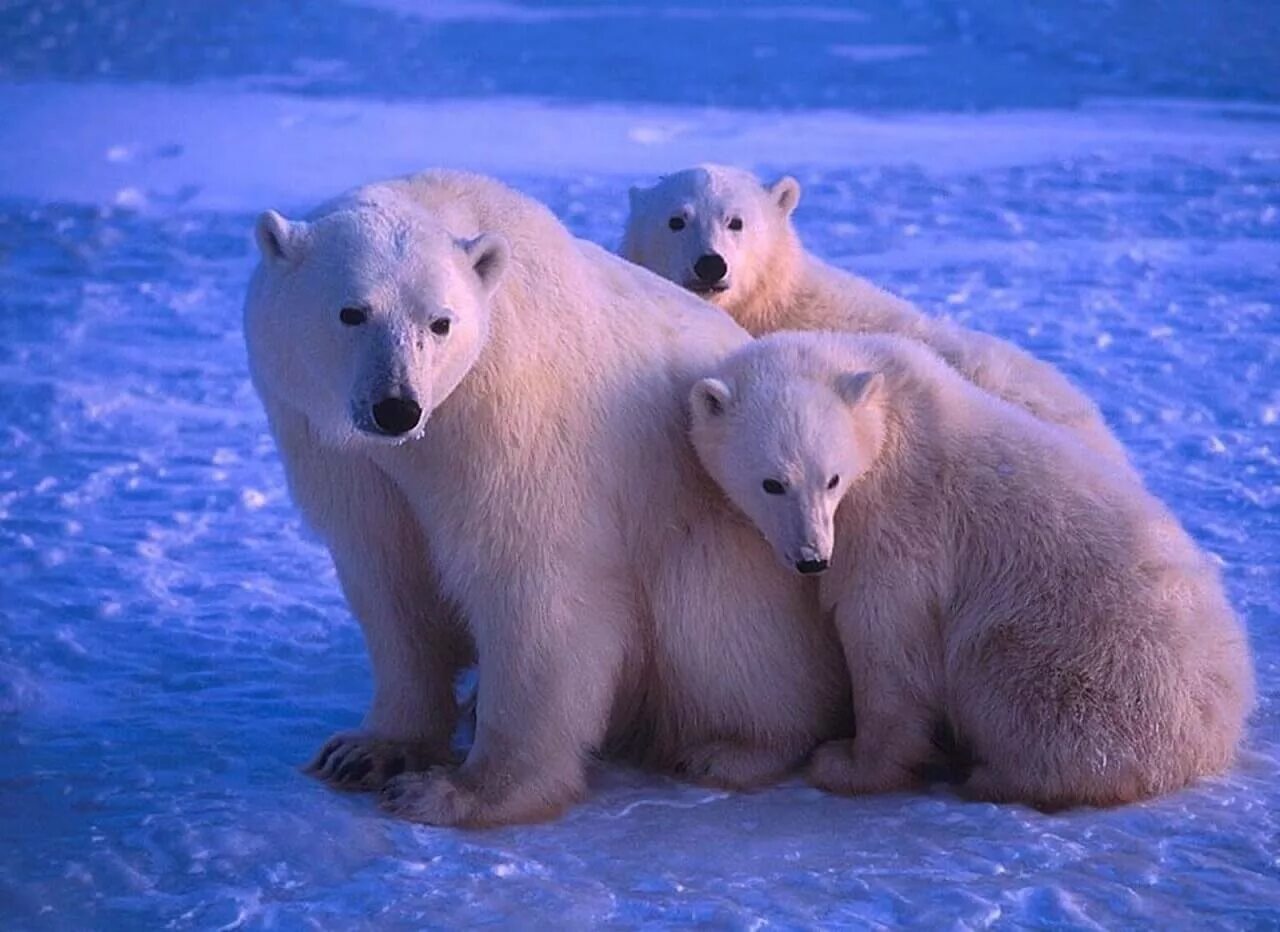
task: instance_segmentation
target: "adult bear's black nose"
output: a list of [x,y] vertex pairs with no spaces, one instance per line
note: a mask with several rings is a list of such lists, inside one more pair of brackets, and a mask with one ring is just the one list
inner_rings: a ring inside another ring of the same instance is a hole
[[813,574],[819,574],[827,570],[830,561],[823,559],[804,559],[796,562],[796,569],[802,574],[808,575]]
[[723,257],[716,253],[710,253],[700,257],[694,264],[694,272],[700,281],[707,284],[714,284],[720,282],[728,272],[727,265]]
[[374,404],[372,410],[374,421],[378,428],[387,434],[397,436],[407,433],[417,427],[421,419],[422,411],[418,403],[412,399],[399,397],[388,397]]

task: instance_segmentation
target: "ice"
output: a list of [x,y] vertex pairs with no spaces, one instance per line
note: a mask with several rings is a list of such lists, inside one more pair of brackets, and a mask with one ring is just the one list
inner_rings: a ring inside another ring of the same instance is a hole
[[[534,6],[503,2],[441,2],[423,3],[418,0],[355,0],[359,4],[430,22],[485,22],[532,23],[571,20],[605,20],[614,19],[651,20],[655,19],[712,20],[719,18],[719,12],[714,5],[700,8],[680,5],[610,3],[606,5],[561,4],[541,4]],[[738,14],[748,19],[833,22],[863,22],[867,17],[858,11],[834,5],[822,6],[787,5],[740,10]]]
[[929,51],[926,46],[904,45],[838,45],[827,48],[828,54],[854,62],[862,63],[887,62],[927,55]]
[[[0,107],[12,138],[29,142],[0,149],[0,196],[100,203],[141,211],[182,207],[248,211],[266,204],[309,205],[369,179],[408,173],[429,165],[460,167],[508,176],[634,175],[643,177],[706,160],[822,169],[911,165],[941,176],[1107,155],[1124,164],[1167,151],[1219,170],[1229,158],[1280,159],[1280,106],[1251,112],[1255,119],[1238,119],[1234,107],[1167,102],[1145,108],[1105,100],[1073,112],[1025,111],[973,114],[869,114],[824,110],[777,112],[632,104],[553,102],[515,98],[447,99],[407,102],[289,95],[254,89],[259,81],[244,79],[215,86],[171,87],[36,82],[0,85]],[[1102,201],[1128,197],[1103,185],[1088,196]],[[1261,204],[1257,220],[1280,228],[1274,213]],[[56,146],[31,146],[35,139],[55,139]]]
[[[655,924],[729,927],[1271,927],[1280,922],[1280,240],[1280,83],[1272,52],[1280,14],[1239,4],[1207,24],[1184,2],[1162,4],[1161,29],[1144,34],[1135,4],[813,5],[624,4],[234,2],[156,7],[135,0],[0,5],[0,462],[0,924],[7,928],[384,928],[497,924],[536,928]],[[350,184],[441,163],[493,172],[548,203],[580,236],[616,243],[631,184],[707,158],[799,177],[806,188],[797,219],[811,248],[961,322],[1010,338],[1059,365],[1098,400],[1152,486],[1219,560],[1256,650],[1261,699],[1240,764],[1229,775],[1164,799],[1119,810],[1041,814],[1019,807],[963,804],[946,790],[858,801],[825,796],[798,783],[742,796],[604,765],[595,771],[589,800],[553,824],[466,834],[385,820],[368,797],[332,793],[296,771],[332,731],[355,725],[370,692],[368,664],[324,551],[300,525],[247,374],[239,318],[258,209],[300,210]]]

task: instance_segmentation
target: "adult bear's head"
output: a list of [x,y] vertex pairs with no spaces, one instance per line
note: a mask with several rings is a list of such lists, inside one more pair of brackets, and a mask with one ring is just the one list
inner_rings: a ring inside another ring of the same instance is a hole
[[427,212],[401,196],[365,198],[337,206],[309,221],[291,221],[272,210],[259,216],[255,234],[262,256],[245,309],[246,335],[255,382],[279,401],[303,413],[321,439],[335,445],[364,441],[399,442],[420,436],[431,412],[447,398],[474,365],[489,335],[489,301],[509,261],[509,246],[502,236],[487,233],[458,240]]

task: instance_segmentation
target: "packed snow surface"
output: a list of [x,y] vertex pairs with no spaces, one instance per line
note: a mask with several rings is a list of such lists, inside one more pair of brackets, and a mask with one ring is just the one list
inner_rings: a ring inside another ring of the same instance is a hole
[[[930,2],[789,5],[337,2],[266,0],[204,4],[0,3],[0,743],[0,924],[6,928],[380,928],[490,924],[569,928],[650,923],[738,928],[833,926],[1275,927],[1280,921],[1280,78],[1274,56],[1280,11],[1263,4],[1042,4]],[[548,203],[578,235],[615,245],[630,185],[708,157],[799,177],[806,189],[796,218],[811,249],[954,319],[1013,340],[1060,366],[1096,398],[1155,490],[1220,561],[1256,651],[1260,697],[1242,760],[1232,774],[1146,805],[1046,815],[1015,806],[966,805],[946,790],[870,799],[836,799],[796,783],[750,795],[727,794],[607,765],[596,769],[590,799],[553,825],[473,832],[421,828],[383,818],[369,797],[333,793],[296,771],[331,732],[356,724],[371,690],[368,661],[323,549],[299,522],[246,370],[239,308],[254,259],[251,220],[265,206],[299,211],[349,185],[440,163],[492,172]]]

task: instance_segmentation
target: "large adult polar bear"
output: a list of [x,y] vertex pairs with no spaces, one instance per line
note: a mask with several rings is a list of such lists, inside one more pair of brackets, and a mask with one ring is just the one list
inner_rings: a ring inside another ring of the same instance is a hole
[[[349,604],[362,625],[374,668],[375,696],[360,730],[333,738],[312,764],[318,775],[342,787],[384,788],[383,805],[406,817],[441,825],[487,825],[539,819],[554,814],[580,794],[591,753],[625,753],[735,787],[765,782],[797,764],[818,741],[848,732],[847,682],[834,634],[819,616],[814,592],[778,566],[757,532],[723,502],[688,445],[685,400],[695,378],[749,336],[732,321],[660,279],[568,234],[545,208],[495,182],[466,174],[435,172],[354,190],[301,223],[264,213],[256,229],[262,256],[244,312],[250,364],[298,506],[329,546]],[[457,713],[452,689],[455,673],[475,655],[480,670],[476,739],[460,768],[423,770],[446,762]]]
[[826,330],[903,335],[923,342],[974,384],[1028,410],[1042,420],[1067,426],[1095,450],[1118,462],[1128,462],[1123,448],[1107,428],[1096,406],[1056,369],[1007,342],[928,315],[864,279],[830,266],[804,249],[791,220],[802,190],[795,178],[785,177],[767,188],[750,172],[722,165],[705,164],[669,175],[650,188],[631,188],[630,211],[620,250],[623,256],[690,290],[726,311],[755,336],[780,330]]

